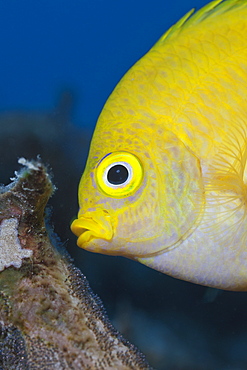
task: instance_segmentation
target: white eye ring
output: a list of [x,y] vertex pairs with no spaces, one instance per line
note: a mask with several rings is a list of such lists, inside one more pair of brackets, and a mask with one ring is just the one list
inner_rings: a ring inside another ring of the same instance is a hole
[[[119,161],[109,165],[105,170],[103,174],[103,180],[107,186],[111,187],[112,188],[119,188],[124,187],[132,180],[133,176],[133,171],[132,166],[128,163],[124,161]],[[122,183],[118,184],[114,184],[110,182],[109,182],[108,178],[109,172],[111,168],[115,167],[116,166],[123,166],[127,171],[128,172],[128,176],[126,180]]]

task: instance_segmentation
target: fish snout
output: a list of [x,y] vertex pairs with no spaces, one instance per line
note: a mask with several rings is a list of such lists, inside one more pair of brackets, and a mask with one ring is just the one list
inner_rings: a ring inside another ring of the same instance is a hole
[[97,209],[91,212],[87,212],[81,216],[79,212],[78,218],[73,221],[71,225],[71,229],[74,234],[78,237],[77,244],[79,247],[83,248],[84,244],[96,238],[103,239],[108,241],[112,239],[114,233],[112,219],[108,211],[101,209]]

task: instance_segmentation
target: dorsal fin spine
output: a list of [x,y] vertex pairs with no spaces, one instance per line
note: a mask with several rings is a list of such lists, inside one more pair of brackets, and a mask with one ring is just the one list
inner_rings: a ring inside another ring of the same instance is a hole
[[161,37],[155,45],[162,43],[169,39],[172,36],[174,36],[187,27],[201,22],[205,19],[212,16],[218,15],[222,13],[241,6],[247,6],[247,0],[214,0],[196,12],[195,13],[195,8],[191,10],[182,17],[179,21],[169,28],[167,32],[163,35]]

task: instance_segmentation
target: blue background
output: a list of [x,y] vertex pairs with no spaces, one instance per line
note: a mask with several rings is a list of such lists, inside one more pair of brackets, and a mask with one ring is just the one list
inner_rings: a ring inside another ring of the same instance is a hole
[[163,0],[74,0],[70,1],[56,0],[0,0],[0,43],[1,47],[0,68],[0,110],[13,109],[42,109],[51,108],[54,103],[54,97],[58,90],[65,87],[72,88],[76,94],[77,103],[74,113],[74,122],[93,128],[99,113],[106,99],[123,74],[128,70],[130,66],[146,52],[168,28],[189,10],[194,7],[199,8],[208,1],[199,0],[175,0],[171,1]]
[[[247,360],[246,305],[246,293],[222,292],[173,279],[132,261],[118,257],[97,255],[81,250],[75,246],[76,239],[69,230],[69,224],[77,209],[77,185],[85,162],[86,152],[95,123],[105,101],[121,77],[158,39],[167,29],[193,7],[199,8],[208,2],[200,0],[149,0],[6,0],[0,0],[0,163],[1,183],[4,171],[8,180],[16,168],[16,157],[25,155],[29,158],[40,153],[53,168],[54,180],[58,190],[52,199],[55,229],[66,244],[76,263],[86,275],[94,291],[100,295],[115,326],[146,354],[151,364],[158,370],[171,370],[246,369]],[[65,89],[71,90],[74,102],[72,115],[63,110],[64,118],[56,112],[59,93]],[[34,126],[43,126],[43,133]],[[70,119],[74,127],[65,124]],[[9,124],[9,131],[3,128]],[[30,150],[26,155],[24,148]],[[55,111],[53,115],[46,114]]]

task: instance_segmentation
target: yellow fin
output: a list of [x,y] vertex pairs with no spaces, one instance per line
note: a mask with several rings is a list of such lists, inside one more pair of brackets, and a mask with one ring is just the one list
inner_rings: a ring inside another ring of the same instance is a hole
[[234,9],[238,7],[247,7],[247,0],[215,0],[206,5],[202,8],[196,12],[194,8],[187,13],[176,23],[161,37],[155,45],[162,43],[168,39],[172,36],[176,36],[181,31],[189,26],[197,24],[209,17],[217,16],[227,11]]
[[247,194],[246,189],[247,185],[246,184],[247,176],[246,172],[247,156],[247,130],[246,123],[240,119],[238,119],[238,123],[232,126],[228,133],[225,134],[225,139],[219,148],[218,152],[213,160],[212,165],[209,166],[209,170],[206,176],[206,191],[208,192],[229,193],[239,198],[246,198]]
[[245,247],[247,242],[247,231],[246,227],[247,215],[247,175],[246,171],[247,163],[247,132],[246,123],[239,119],[237,124],[233,125],[232,129],[227,133],[226,138],[220,147],[205,177],[205,190],[206,202],[204,222],[204,230],[210,230],[208,235],[219,240],[224,247],[231,246],[233,249],[241,246]]

